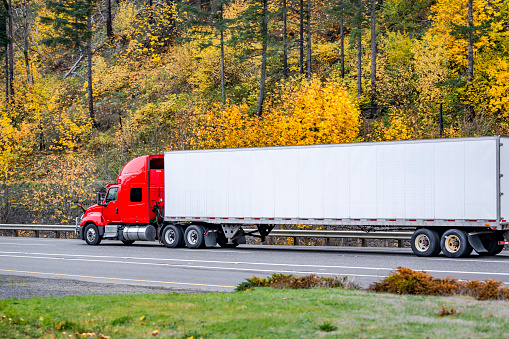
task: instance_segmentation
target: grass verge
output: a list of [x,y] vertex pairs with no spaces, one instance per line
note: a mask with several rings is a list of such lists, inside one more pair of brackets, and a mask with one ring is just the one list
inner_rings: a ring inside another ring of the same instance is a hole
[[[0,300],[0,338],[28,337],[33,338],[74,338],[93,333],[98,337],[125,338],[146,338],[153,337],[176,338],[257,338],[376,337],[404,338],[413,337],[456,337],[499,338],[506,337],[509,332],[509,307],[507,302],[491,301],[477,301],[470,297],[452,298],[448,297],[381,294],[365,291],[339,288],[331,289],[291,289],[253,288],[243,292],[187,295],[174,293],[166,294],[61,297]],[[455,312],[443,312],[451,309]]]

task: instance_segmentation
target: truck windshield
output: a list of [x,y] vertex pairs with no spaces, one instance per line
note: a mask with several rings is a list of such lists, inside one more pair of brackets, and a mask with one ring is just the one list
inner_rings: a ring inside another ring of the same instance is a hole
[[105,202],[108,203],[112,201],[113,201],[117,200],[118,190],[118,188],[114,187],[115,188],[110,188],[107,195]]

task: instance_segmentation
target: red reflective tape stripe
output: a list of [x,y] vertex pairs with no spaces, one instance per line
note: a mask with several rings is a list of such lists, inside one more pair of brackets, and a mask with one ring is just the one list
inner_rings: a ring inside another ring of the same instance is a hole
[[354,221],[360,221],[360,219],[354,219]]
[[260,220],[260,218],[254,218],[254,220]]
[[200,219],[200,217],[195,217],[195,219]]
[[244,218],[236,218],[239,220],[244,220]]
[[432,222],[435,220],[433,219],[429,219],[426,221]]
[[325,219],[318,219],[316,220],[322,221]]
[[448,222],[455,222],[455,220],[448,220]]
[[409,221],[416,221],[416,219],[409,219]]
[[274,220],[274,218],[269,218],[269,220]]
[[496,222],[496,220],[487,220],[490,222]]
[[396,221],[396,219],[389,219],[389,221]]
[[370,219],[370,221],[377,221],[377,219]]
[[300,219],[303,220],[309,220],[306,218],[302,218],[304,219]]
[[342,221],[342,219],[334,219],[337,221]]

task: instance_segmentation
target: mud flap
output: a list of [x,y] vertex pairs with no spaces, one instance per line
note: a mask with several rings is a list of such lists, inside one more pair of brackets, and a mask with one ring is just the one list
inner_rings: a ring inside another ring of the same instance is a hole
[[472,234],[468,234],[468,240],[470,244],[474,249],[477,253],[486,253],[488,252],[482,243],[479,237],[479,234],[473,233]]
[[217,231],[215,230],[207,230],[205,234],[205,246],[208,247],[215,247],[217,243]]

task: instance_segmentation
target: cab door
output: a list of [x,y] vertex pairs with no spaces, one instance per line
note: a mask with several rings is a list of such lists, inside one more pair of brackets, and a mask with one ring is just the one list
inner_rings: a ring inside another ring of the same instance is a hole
[[118,208],[119,206],[117,199],[119,190],[119,187],[110,187],[107,193],[103,206],[103,216],[105,220],[105,224],[120,223],[121,220]]

